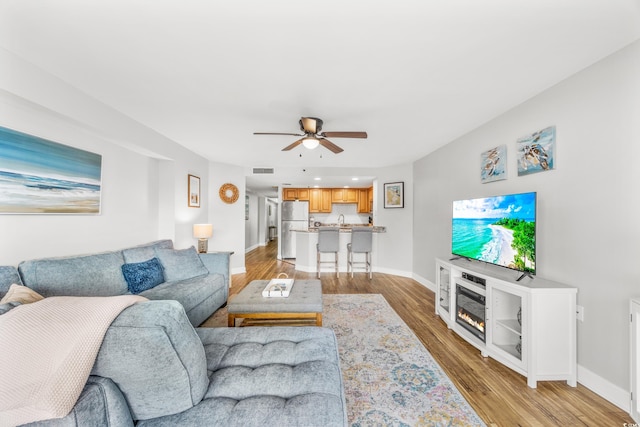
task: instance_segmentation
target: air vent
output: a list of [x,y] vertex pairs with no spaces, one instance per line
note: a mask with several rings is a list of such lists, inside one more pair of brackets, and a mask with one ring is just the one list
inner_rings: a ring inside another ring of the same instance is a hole
[[273,174],[274,172],[274,168],[253,168],[253,174]]

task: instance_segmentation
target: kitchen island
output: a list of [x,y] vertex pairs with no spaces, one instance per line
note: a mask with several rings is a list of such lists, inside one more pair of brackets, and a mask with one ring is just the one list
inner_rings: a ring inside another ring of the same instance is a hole
[[[295,232],[296,236],[296,260],[295,269],[300,271],[309,272],[317,272],[316,245],[318,241],[318,227],[312,227],[307,230],[299,230]],[[351,229],[360,225],[347,226],[340,226],[339,240],[338,267],[340,272],[347,272],[347,244],[351,242]],[[378,233],[386,233],[386,228],[381,226],[372,226],[373,233],[371,259],[372,261],[372,270],[376,272],[378,250],[377,249]],[[321,266],[321,272],[327,272],[331,273],[335,272],[333,265],[325,264]],[[322,253],[322,261],[333,260],[333,254]],[[354,254],[354,262],[360,262],[364,260],[364,254]],[[363,272],[365,270],[356,266],[355,273]]]

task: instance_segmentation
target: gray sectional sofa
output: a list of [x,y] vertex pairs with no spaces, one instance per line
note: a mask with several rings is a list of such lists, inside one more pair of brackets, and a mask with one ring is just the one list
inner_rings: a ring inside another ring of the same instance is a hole
[[123,426],[342,426],[347,425],[345,400],[335,335],[329,328],[308,327],[193,328],[180,304],[174,301],[148,301],[133,305],[122,312],[108,329],[88,381],[72,412],[64,418],[29,424],[48,427]]
[[[89,378],[72,412],[64,418],[39,422],[30,425],[45,426],[296,426],[347,426],[346,406],[336,338],[332,331],[326,328],[306,327],[193,328],[194,320],[188,316],[185,304],[174,300],[155,300],[135,304],[123,310],[108,329]],[[59,295],[74,289],[93,295],[104,292],[108,286],[124,291],[122,286],[115,288],[115,268],[121,261],[116,253],[91,255],[82,265],[78,257],[24,262],[20,264],[20,275],[15,267],[0,267],[0,296],[14,283],[21,284],[21,279],[46,296]],[[0,304],[0,317],[20,305],[20,303]],[[203,262],[211,271],[221,267],[204,257]],[[75,270],[83,265],[92,272],[84,275]],[[87,280],[95,287],[91,293]],[[168,245],[167,241],[150,244]]]
[[[136,293],[151,300],[176,300],[182,304],[192,325],[198,326],[226,302],[228,297],[229,271],[229,253],[212,253],[198,254],[194,248],[174,250],[172,240],[162,240],[121,250],[76,256],[37,259],[20,262],[18,269],[22,283],[45,297],[54,296],[111,296],[131,293],[127,279],[123,273],[123,267],[140,265],[153,259],[158,259],[162,272],[154,287]],[[0,287],[0,295],[7,290]]]

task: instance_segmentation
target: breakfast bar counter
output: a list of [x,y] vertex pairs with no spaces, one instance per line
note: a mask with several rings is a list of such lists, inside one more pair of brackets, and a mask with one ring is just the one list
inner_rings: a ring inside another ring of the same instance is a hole
[[[299,230],[295,232],[296,236],[296,260],[295,269],[300,271],[309,272],[317,272],[316,255],[316,245],[318,241],[318,230],[315,226],[306,230]],[[351,226],[340,227],[339,239],[338,266],[340,273],[347,273],[347,244],[351,242]],[[372,269],[376,272],[377,258],[378,251],[377,249],[378,233],[386,233],[386,228],[381,226],[373,226],[372,253]],[[321,272],[335,272],[333,266],[326,264],[321,266]],[[362,261],[365,255],[356,253],[354,256],[354,261]],[[333,259],[333,255],[324,253],[321,258],[324,261]],[[354,273],[364,272],[364,270],[356,268]]]

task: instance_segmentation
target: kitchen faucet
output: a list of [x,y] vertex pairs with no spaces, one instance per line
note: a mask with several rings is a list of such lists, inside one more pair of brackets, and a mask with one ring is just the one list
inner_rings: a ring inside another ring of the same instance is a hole
[[[340,225],[344,225],[344,223],[345,219],[343,214],[340,214],[338,218],[338,224]],[[342,222],[339,221],[342,219]]]

